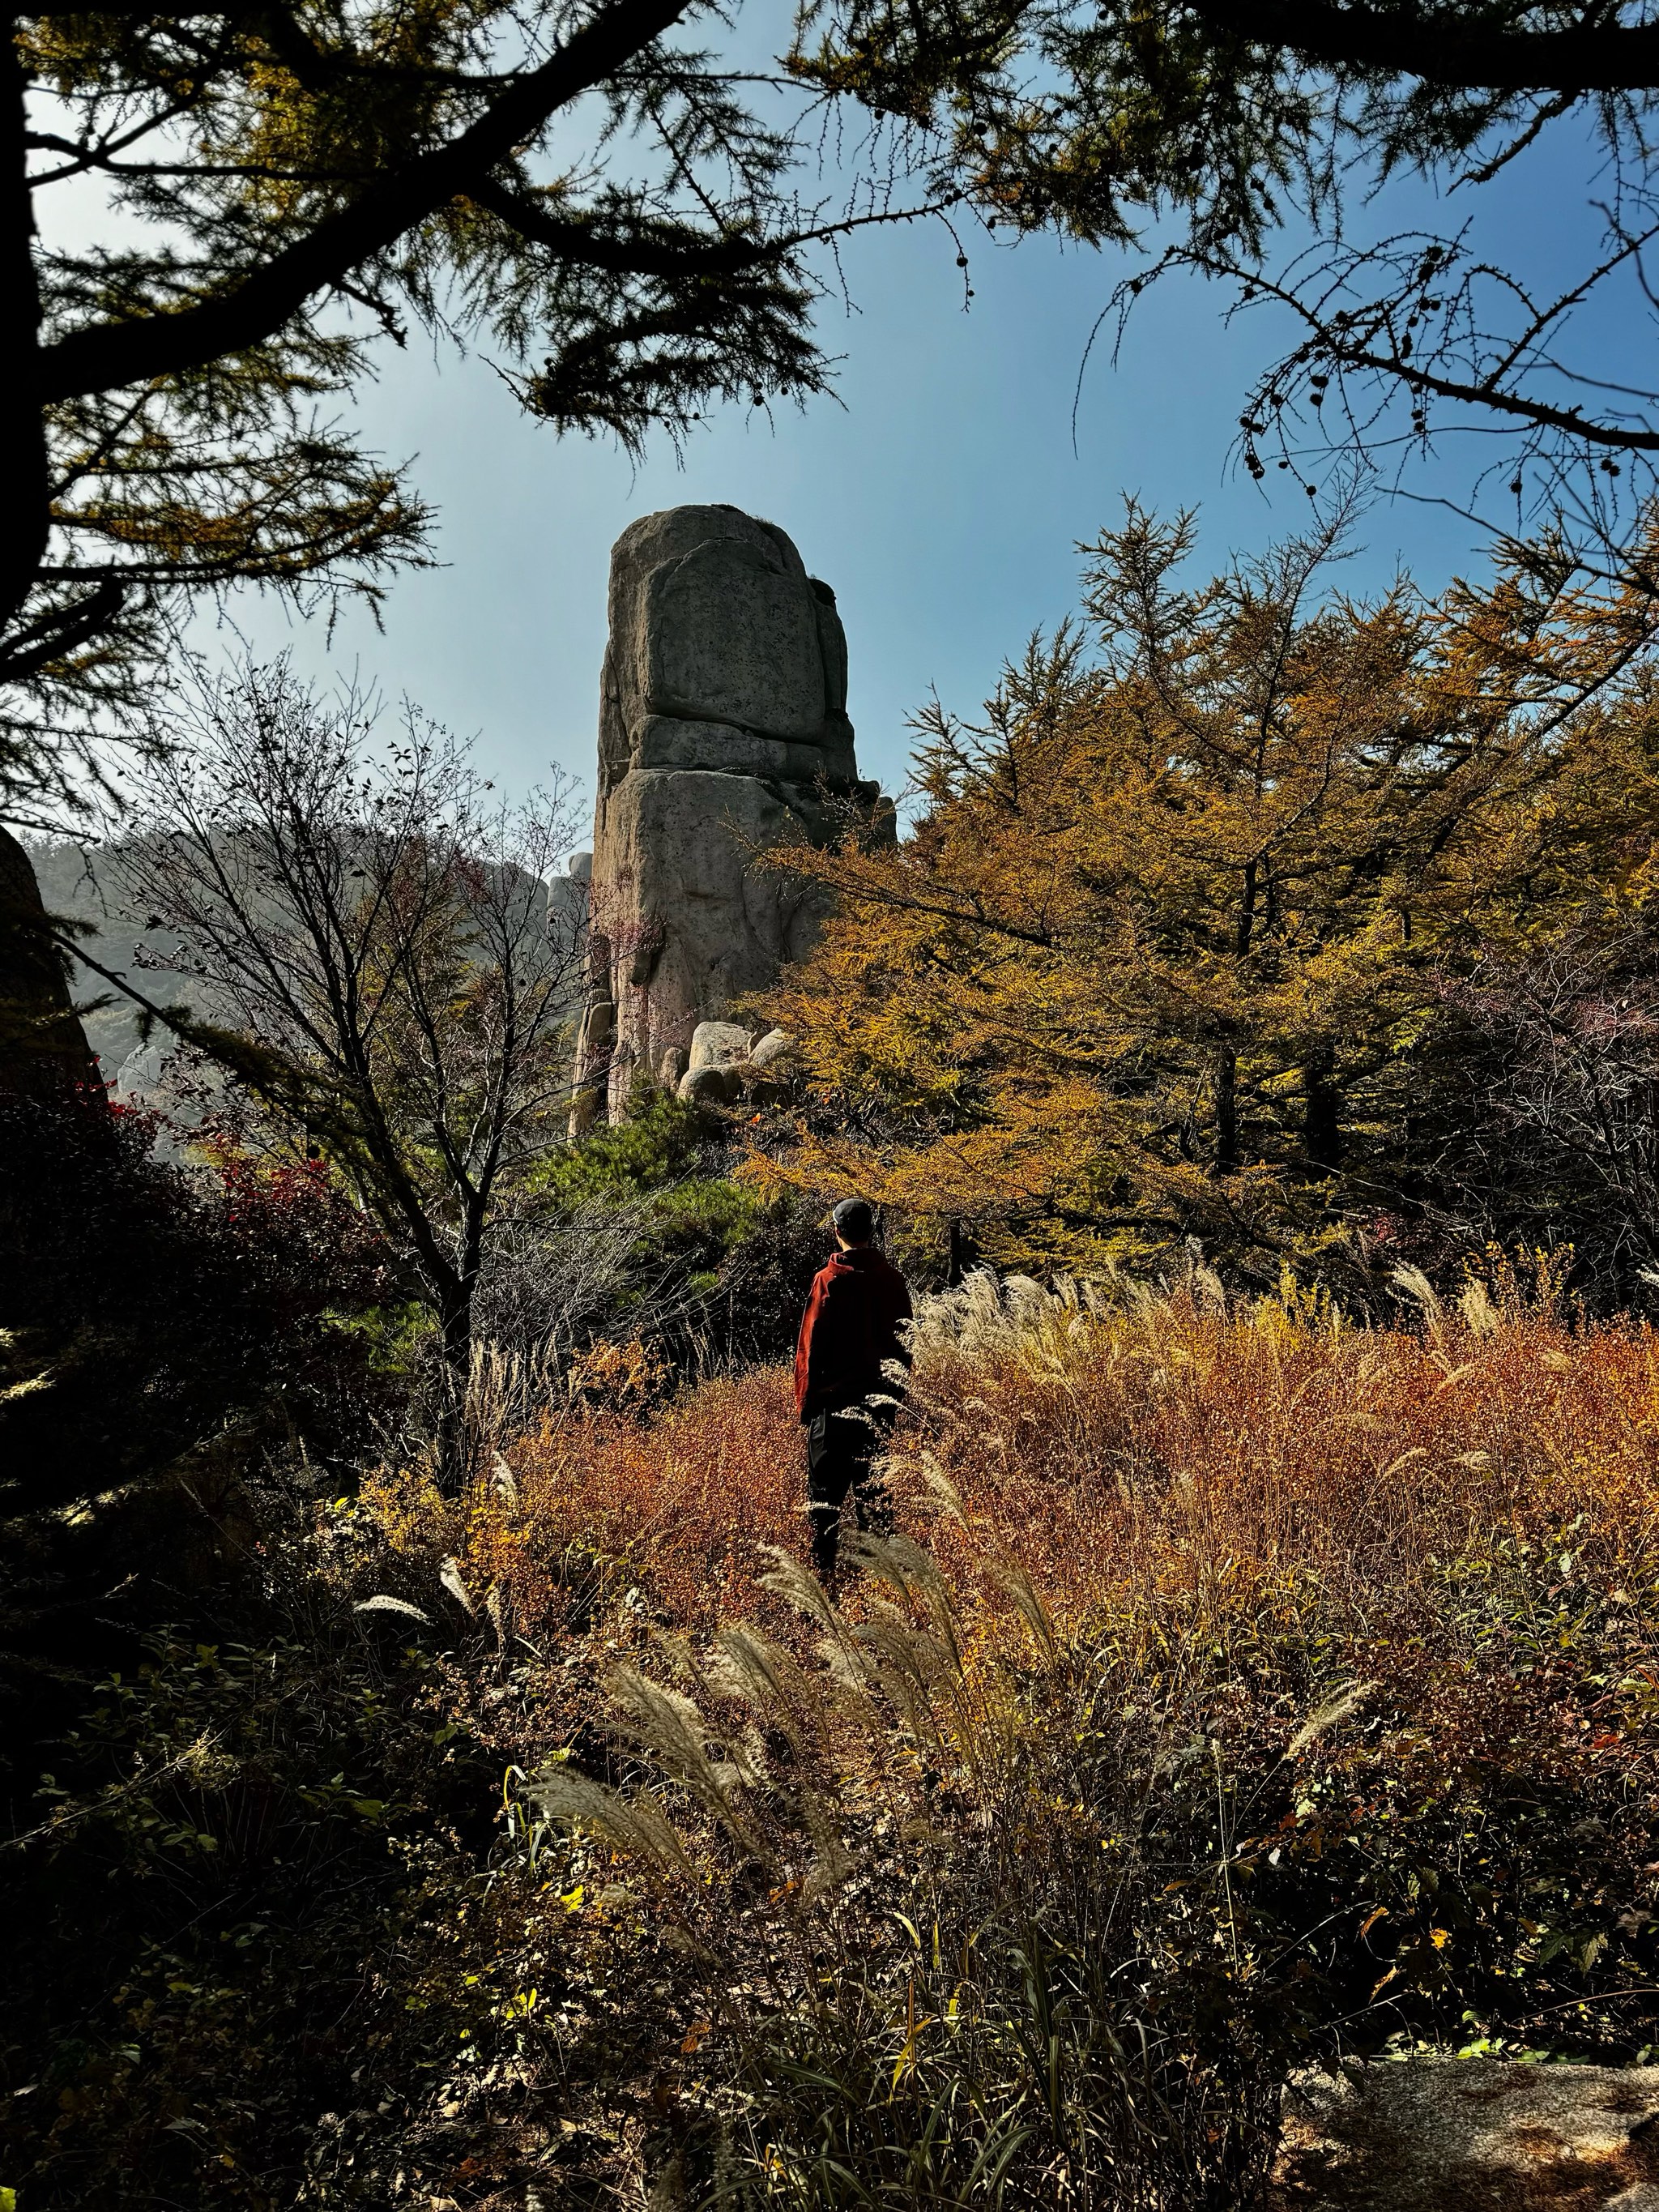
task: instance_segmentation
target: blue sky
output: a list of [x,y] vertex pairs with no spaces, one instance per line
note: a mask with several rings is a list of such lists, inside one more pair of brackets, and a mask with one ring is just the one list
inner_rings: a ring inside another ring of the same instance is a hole
[[[526,789],[556,763],[591,781],[609,545],[634,516],[684,501],[728,501],[781,523],[837,593],[850,641],[852,712],[863,770],[896,788],[905,775],[907,716],[934,686],[951,708],[970,713],[1034,624],[1051,624],[1074,605],[1079,541],[1113,520],[1127,490],[1159,508],[1199,504],[1209,555],[1254,550],[1306,520],[1306,495],[1270,470],[1264,497],[1227,459],[1249,375],[1284,336],[1263,318],[1223,324],[1224,296],[1196,279],[1178,278],[1145,295],[1116,368],[1099,346],[1084,379],[1073,445],[1073,401],[1089,331],[1126,259],[1036,241],[1009,248],[973,242],[974,302],[964,314],[955,244],[941,226],[923,225],[860,239],[846,259],[854,310],[827,301],[819,321],[826,349],[842,357],[836,401],[768,418],[732,410],[703,428],[680,461],[663,439],[637,467],[616,450],[555,435],[523,416],[485,360],[392,353],[363,410],[372,441],[388,455],[415,458],[414,480],[440,509],[439,569],[395,582],[380,635],[362,613],[349,613],[332,634],[244,605],[237,617],[260,651],[285,640],[309,672],[354,666],[470,736],[503,785]],[[1587,234],[1585,149],[1548,144],[1479,199],[1490,245],[1542,270],[1566,266]],[[1430,586],[1480,562],[1471,530],[1442,507],[1385,501],[1365,515],[1350,583],[1382,583],[1403,562]],[[1455,218],[1413,184],[1395,187],[1358,228]],[[1604,331],[1608,359],[1648,337],[1632,312]],[[1411,479],[1421,493],[1461,486],[1462,476],[1431,471]]]

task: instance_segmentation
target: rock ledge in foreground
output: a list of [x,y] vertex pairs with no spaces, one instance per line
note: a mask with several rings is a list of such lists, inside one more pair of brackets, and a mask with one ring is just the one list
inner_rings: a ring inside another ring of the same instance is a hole
[[1539,2065],[1487,2059],[1431,2060],[1348,2066],[1337,2077],[1311,2072],[1296,2077],[1286,2094],[1283,2142],[1267,2198],[1271,2212],[1659,2212],[1659,2067],[1624,2069]]

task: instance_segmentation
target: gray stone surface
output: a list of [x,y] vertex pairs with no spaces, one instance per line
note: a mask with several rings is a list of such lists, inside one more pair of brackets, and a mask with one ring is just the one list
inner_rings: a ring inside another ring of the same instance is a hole
[[632,763],[635,768],[710,769],[789,782],[817,783],[820,779],[849,786],[856,777],[850,724],[844,736],[834,732],[823,744],[792,742],[759,735],[731,725],[652,715],[643,720],[634,744]]
[[708,543],[650,571],[641,595],[635,646],[645,705],[651,714],[726,723],[765,737],[814,744],[824,728],[827,704],[825,673],[814,596],[781,562],[775,549],[723,539]]
[[[831,717],[845,717],[848,675],[848,659],[846,636],[831,589],[817,580],[810,580],[817,602],[817,616],[825,673],[827,703]],[[853,734],[848,724],[846,735],[850,747]]]
[[713,1064],[686,1072],[676,1087],[679,1098],[695,1103],[735,1103],[740,1097],[744,1088],[741,1070],[736,1064]]
[[547,925],[550,931],[556,933],[562,941],[574,946],[580,945],[586,930],[592,866],[592,854],[583,852],[571,854],[565,874],[551,876],[547,884]]
[[[666,588],[672,574],[690,560],[692,570],[724,565],[729,574],[747,555],[746,570],[759,580],[760,598],[777,601],[779,582],[793,578],[803,606],[812,594],[799,556],[785,534],[728,506],[679,507],[642,517],[623,532],[612,550],[608,605],[609,634],[601,680],[600,781],[615,781],[634,764],[635,747],[644,722],[655,713],[679,716],[683,705],[653,705],[653,700],[681,699],[713,643],[689,651],[663,630],[663,622],[701,597],[706,605],[713,594],[697,592],[688,577],[676,592]],[[763,612],[738,605],[713,610],[733,659],[740,661],[765,626]],[[720,684],[720,696],[729,702],[741,687],[740,678]],[[693,703],[689,720],[708,719],[708,703]],[[794,731],[774,732],[769,714],[757,733],[792,736]],[[603,869],[596,842],[596,866]]]
[[710,1021],[699,1024],[693,1033],[690,1048],[689,1071],[694,1073],[706,1067],[728,1065],[748,1060],[750,1032],[734,1023]]
[[755,1045],[750,1056],[750,1064],[756,1070],[764,1070],[787,1054],[796,1041],[789,1033],[780,1029],[775,1029],[764,1034]]
[[1449,2059],[1349,2066],[1335,2077],[1310,2073],[1296,2077],[1286,2094],[1282,2145],[1267,2199],[1271,2212],[1659,2212],[1659,2067],[1614,2069]]
[[637,1073],[678,1083],[696,1069],[691,1039],[700,1023],[723,1018],[737,999],[771,985],[783,965],[805,953],[823,919],[820,898],[757,862],[769,848],[827,842],[878,794],[857,778],[852,727],[846,716],[847,647],[831,591],[809,577],[795,548],[781,530],[726,506],[686,506],[642,518],[623,533],[612,552],[609,636],[601,683],[599,768],[590,909],[594,940],[607,948],[608,979],[590,981],[589,1002],[614,1005],[614,1031],[585,1029],[575,1071],[577,1086],[604,1079],[612,1114],[620,1113]]
[[125,1103],[143,1104],[160,1091],[166,1070],[167,1053],[161,1042],[136,1046],[117,1072],[112,1088],[113,1097]]
[[599,839],[607,872],[593,890],[595,921],[611,945],[617,1014],[610,1092],[613,1111],[621,1109],[637,1067],[655,1067],[665,1048],[689,1045],[700,1020],[722,1014],[736,998],[773,983],[782,964],[805,953],[821,921],[818,896],[784,875],[754,865],[769,847],[823,842],[828,826],[823,811],[807,786],[779,786],[714,771],[648,769],[631,773],[608,795]]
[[595,1057],[609,1050],[614,1039],[616,1007],[611,1001],[591,1002],[583,1014],[580,1025],[579,1049]]

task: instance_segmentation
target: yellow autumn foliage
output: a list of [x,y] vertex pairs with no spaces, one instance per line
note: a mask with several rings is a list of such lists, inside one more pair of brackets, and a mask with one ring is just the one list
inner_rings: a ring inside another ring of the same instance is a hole
[[[1572,1036],[1613,1037],[1623,1083],[1645,988],[1656,811],[1651,602],[1638,581],[1598,583],[1535,550],[1431,602],[1405,581],[1372,602],[1341,596],[1328,581],[1341,544],[1335,526],[1191,586],[1192,518],[1164,524],[1135,507],[1088,551],[1083,619],[1031,641],[972,727],[933,708],[919,719],[913,824],[898,845],[788,854],[782,862],[833,892],[836,911],[815,952],[765,1001],[765,1014],[800,1038],[808,1097],[792,1143],[750,1163],[754,1176],[831,1195],[860,1189],[915,1223],[960,1222],[994,1261],[1079,1269],[1159,1259],[1194,1237],[1248,1279],[1271,1284],[1288,1260],[1355,1285],[1403,1257],[1428,1261],[1519,1236],[1646,1252],[1644,1206],[1603,1190],[1608,1163],[1533,1162],[1514,1133],[1531,1110],[1516,1082],[1542,960],[1566,958]],[[1625,1012],[1595,1030],[1602,1000]]]

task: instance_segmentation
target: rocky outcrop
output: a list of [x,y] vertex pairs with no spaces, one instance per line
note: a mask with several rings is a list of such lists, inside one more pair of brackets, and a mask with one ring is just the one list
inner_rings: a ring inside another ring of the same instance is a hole
[[757,1091],[773,1091],[787,1073],[781,1066],[794,1042],[787,1033],[775,1029],[757,1038],[740,1025],[707,1021],[694,1030],[688,1063],[681,1073],[678,1050],[665,1054],[658,1079],[674,1087],[681,1097],[699,1103],[731,1104]]
[[559,945],[579,947],[586,935],[591,886],[592,855],[584,850],[569,855],[566,873],[552,875],[546,883],[546,928]]
[[1538,2065],[1480,2058],[1347,2065],[1334,2076],[1309,2073],[1295,2078],[1286,2094],[1282,2146],[1267,2202],[1272,2212],[1546,2212],[1557,2206],[1564,2212],[1659,2212],[1659,2069]]
[[619,1112],[639,1072],[676,1085],[690,1077],[693,1035],[807,950],[822,917],[817,899],[753,862],[758,852],[784,844],[824,842],[877,802],[876,787],[859,781],[846,702],[847,650],[832,592],[809,575],[784,532],[729,507],[690,505],[645,517],[625,531],[613,550],[601,705],[592,892],[589,1000],[579,1042],[574,1127],[585,1126],[603,1102]]
[[10,834],[0,829],[0,1088],[36,1095],[97,1084],[100,1071],[70,999],[64,958],[45,933],[46,915],[29,854]]

